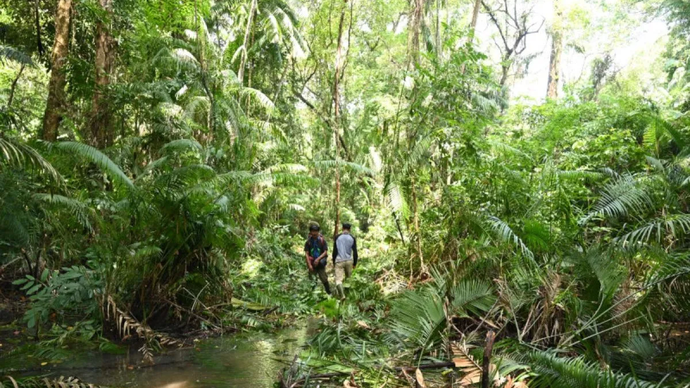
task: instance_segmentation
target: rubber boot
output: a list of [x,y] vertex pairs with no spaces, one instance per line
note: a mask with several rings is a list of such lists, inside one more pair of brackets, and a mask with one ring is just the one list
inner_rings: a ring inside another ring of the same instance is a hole
[[336,284],[336,288],[339,299],[344,300],[345,298],[345,294],[344,289],[342,284]]

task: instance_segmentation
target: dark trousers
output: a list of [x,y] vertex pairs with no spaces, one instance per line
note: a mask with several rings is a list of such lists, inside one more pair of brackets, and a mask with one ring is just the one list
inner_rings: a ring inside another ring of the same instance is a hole
[[320,268],[315,268],[312,274],[318,276],[318,277],[322,283],[327,293],[329,294],[331,293],[325,266]]

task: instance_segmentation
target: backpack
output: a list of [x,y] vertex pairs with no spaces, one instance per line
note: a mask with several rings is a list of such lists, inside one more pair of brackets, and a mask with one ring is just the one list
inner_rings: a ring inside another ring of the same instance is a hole
[[[324,251],[325,245],[325,241],[322,235],[318,235],[320,236],[315,240],[310,237],[309,240],[309,253],[311,257],[315,259],[319,257]],[[325,267],[327,261],[327,257],[323,257],[319,262],[312,263],[315,268],[320,268]]]

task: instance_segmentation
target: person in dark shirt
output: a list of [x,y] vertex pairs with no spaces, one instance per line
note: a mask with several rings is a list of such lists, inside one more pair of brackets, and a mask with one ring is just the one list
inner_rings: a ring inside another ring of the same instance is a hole
[[310,225],[310,232],[304,248],[306,261],[310,274],[316,274],[321,281],[327,293],[331,293],[326,270],[328,250],[328,246],[325,239],[320,233],[320,227],[317,225]]
[[350,277],[357,264],[358,258],[356,239],[350,234],[351,226],[348,222],[342,224],[343,233],[337,236],[334,243],[333,260],[335,267],[335,291],[341,299],[345,299],[345,295],[342,283],[344,279]]

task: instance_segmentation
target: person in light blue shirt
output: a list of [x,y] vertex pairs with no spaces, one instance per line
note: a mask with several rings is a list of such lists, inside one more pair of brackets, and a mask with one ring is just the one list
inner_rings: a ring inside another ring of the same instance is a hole
[[343,223],[342,226],[343,232],[336,237],[334,245],[333,256],[333,260],[335,268],[335,292],[341,299],[345,299],[345,295],[342,283],[345,278],[349,278],[356,267],[358,259],[356,238],[350,234],[351,230],[351,225],[348,223]]

